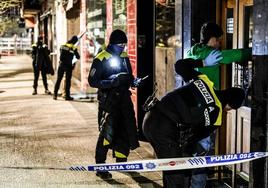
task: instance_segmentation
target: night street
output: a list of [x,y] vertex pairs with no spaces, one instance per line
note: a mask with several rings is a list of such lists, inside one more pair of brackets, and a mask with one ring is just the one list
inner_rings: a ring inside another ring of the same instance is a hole
[[[135,174],[131,175],[124,173],[112,172],[113,180],[103,181],[92,172],[80,172],[61,169],[76,165],[85,165],[94,164],[95,161],[94,156],[95,146],[98,134],[97,119],[97,103],[92,101],[79,98],[79,92],[72,90],[72,96],[76,99],[70,102],[64,100],[60,97],[56,101],[52,99],[52,95],[45,95],[41,79],[39,78],[38,95],[32,95],[33,74],[31,67],[31,60],[30,56],[25,55],[21,56],[17,56],[1,57],[0,62],[0,136],[1,140],[0,155],[0,187],[6,188],[31,187],[120,187],[161,187],[162,183],[161,172]],[[136,160],[153,158],[152,150],[147,143],[141,143],[141,147],[130,153],[129,161]],[[49,90],[53,92],[53,82],[49,80]],[[111,153],[109,153],[107,162],[114,162],[111,157]]]
[[155,188],[268,188],[268,18],[268,0],[151,0],[0,0],[0,188],[78,188],[82,187]]

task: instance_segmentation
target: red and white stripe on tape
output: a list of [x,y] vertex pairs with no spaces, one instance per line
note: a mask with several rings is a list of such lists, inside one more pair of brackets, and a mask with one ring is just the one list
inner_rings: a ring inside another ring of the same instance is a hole
[[229,165],[246,162],[261,158],[268,156],[268,152],[253,152],[251,153],[228,154],[226,155],[204,156],[191,157],[183,158],[175,158],[159,159],[145,160],[128,162],[118,163],[104,164],[100,164],[81,166],[74,166],[69,168],[70,170],[77,171],[137,171],[142,172],[147,171],[161,171],[178,170],[198,168],[211,167],[218,166]]

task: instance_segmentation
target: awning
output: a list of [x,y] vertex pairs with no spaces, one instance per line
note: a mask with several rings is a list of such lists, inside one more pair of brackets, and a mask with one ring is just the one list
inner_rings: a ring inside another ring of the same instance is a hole
[[35,22],[34,17],[27,17],[29,18],[25,18],[25,24],[26,28],[33,28],[35,24]]

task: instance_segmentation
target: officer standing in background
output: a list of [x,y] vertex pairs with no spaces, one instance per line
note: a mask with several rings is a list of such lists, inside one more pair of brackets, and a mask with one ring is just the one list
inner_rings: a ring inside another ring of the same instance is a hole
[[[114,30],[111,34],[107,48],[98,53],[94,59],[89,74],[88,81],[91,87],[98,88],[98,98],[99,102],[98,119],[99,128],[100,132],[96,147],[95,159],[97,164],[100,163],[105,163],[107,155],[108,149],[113,149],[113,157],[115,157],[117,162],[126,162],[130,151],[135,149],[139,146],[134,108],[131,99],[131,92],[129,91],[130,87],[138,87],[139,83],[142,79],[134,78],[129,59],[127,54],[124,50],[127,42],[126,34],[120,30]],[[97,172],[97,176],[104,179],[113,177],[110,172]]]
[[33,90],[34,88],[32,95],[36,95],[37,93],[38,81],[40,73],[41,72],[43,83],[45,90],[45,94],[51,94],[51,93],[48,89],[47,79],[47,75],[45,74],[50,74],[54,75],[54,70],[53,70],[51,62],[49,58],[49,51],[46,44],[43,43],[43,37],[39,36],[38,39],[37,43],[33,44],[32,47],[32,55],[33,63],[34,79]]
[[80,59],[80,56],[77,50],[77,48],[74,44],[78,41],[78,37],[77,36],[73,36],[67,43],[61,46],[60,51],[60,61],[58,70],[57,79],[54,90],[54,94],[53,99],[56,100],[57,100],[57,96],[61,81],[65,72],[65,100],[72,100],[74,99],[70,96],[71,80],[72,76],[72,72],[74,68],[74,66],[72,63],[74,56],[78,59]]
[[[243,89],[237,88],[232,88],[224,90],[215,90],[213,82],[210,81],[206,75],[195,70],[195,68],[206,66],[212,66],[218,63],[221,60],[220,53],[212,51],[203,63],[203,60],[184,59],[177,61],[175,67],[176,72],[187,82],[192,81],[188,84],[172,91],[168,93],[159,101],[156,99],[149,101],[145,104],[155,104],[153,105],[144,105],[148,111],[145,115],[143,123],[143,131],[145,136],[151,144],[158,158],[176,158],[184,156],[184,154],[191,155],[193,151],[197,151],[194,147],[198,141],[206,137],[216,130],[221,125],[222,117],[222,112],[224,108],[230,109],[231,108],[236,109],[240,107],[244,99],[244,93]],[[192,170],[180,170],[176,171],[163,171],[163,183],[165,188],[189,188],[192,174]],[[208,59],[211,61],[208,63]]]

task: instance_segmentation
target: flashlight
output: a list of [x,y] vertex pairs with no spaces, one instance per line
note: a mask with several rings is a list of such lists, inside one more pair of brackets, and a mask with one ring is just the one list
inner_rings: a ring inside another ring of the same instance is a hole
[[118,59],[113,57],[114,58],[111,58],[109,62],[110,62],[110,66],[114,68],[119,67],[119,60]]

